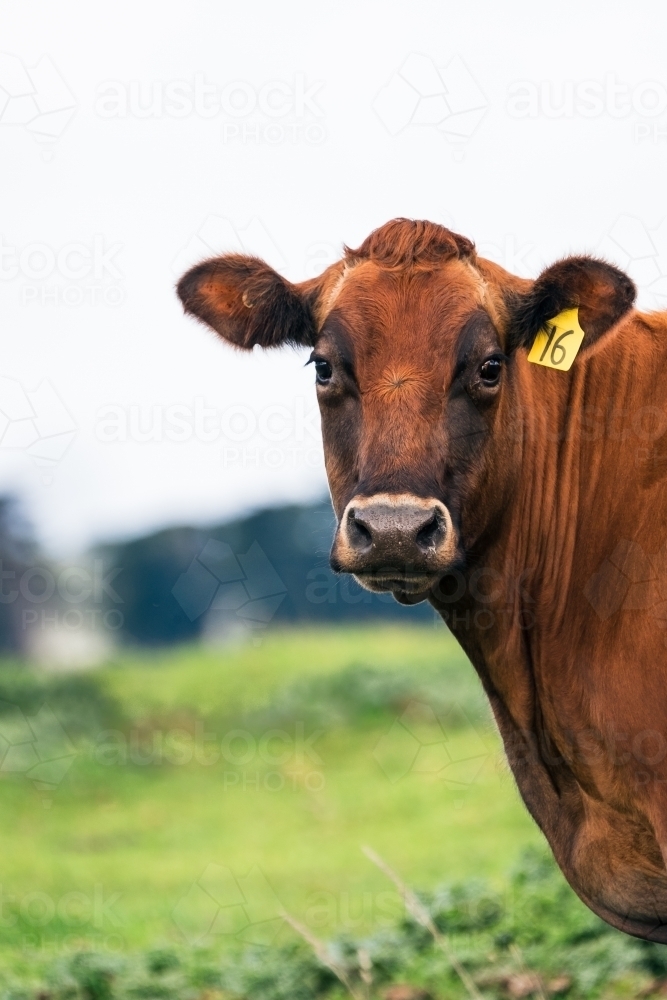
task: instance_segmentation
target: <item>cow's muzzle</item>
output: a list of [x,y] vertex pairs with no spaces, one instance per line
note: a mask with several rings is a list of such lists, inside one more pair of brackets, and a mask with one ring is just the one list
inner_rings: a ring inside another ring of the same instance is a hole
[[422,498],[408,494],[377,494],[369,497],[357,496],[349,502],[340,520],[331,553],[331,564],[333,571],[352,573],[365,588],[375,591],[390,591],[407,594],[421,594],[429,590],[452,564],[456,547],[451,517],[446,506],[434,498]]

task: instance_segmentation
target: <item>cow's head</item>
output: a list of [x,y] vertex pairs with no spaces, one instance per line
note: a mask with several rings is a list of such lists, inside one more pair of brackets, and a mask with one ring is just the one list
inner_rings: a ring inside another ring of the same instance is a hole
[[326,467],[338,525],[331,556],[333,569],[352,573],[368,589],[393,592],[399,600],[411,601],[423,595],[461,560],[501,513],[508,485],[517,473],[505,431],[517,406],[516,354],[530,345],[546,320],[576,305],[585,337],[582,352],[590,350],[632,306],[635,290],[628,277],[607,263],[585,257],[565,259],[545,270],[535,282],[517,278],[491,262],[477,258],[472,242],[436,224],[397,219],[372,233],[357,251],[346,249],[344,257],[316,279],[292,285],[259,259],[232,254],[198,264],[181,279],[177,290],[185,308],[238,348],[310,345],[322,420]]

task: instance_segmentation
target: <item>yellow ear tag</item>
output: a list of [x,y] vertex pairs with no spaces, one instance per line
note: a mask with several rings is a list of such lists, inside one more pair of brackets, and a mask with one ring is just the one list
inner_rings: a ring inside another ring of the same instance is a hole
[[528,361],[537,364],[564,371],[569,370],[580,348],[585,335],[578,322],[578,308],[565,310],[552,319],[548,320],[537,334],[528,356]]

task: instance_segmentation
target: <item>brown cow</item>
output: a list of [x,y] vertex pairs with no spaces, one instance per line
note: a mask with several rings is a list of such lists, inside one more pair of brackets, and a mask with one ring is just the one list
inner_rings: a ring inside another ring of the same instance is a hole
[[[587,905],[612,925],[643,938],[667,942],[667,443],[667,313],[643,314],[632,310],[636,290],[628,277],[607,263],[587,257],[567,258],[546,269],[535,281],[522,280],[476,255],[472,242],[433,223],[396,220],[384,225],[317,278],[292,285],[258,259],[233,254],[202,263],[185,275],[177,288],[185,308],[239,348],[310,344],[313,348],[327,472],[338,521],[331,563],[374,591],[390,591],[404,604],[426,599],[442,614],[477,670],[492,706],[520,792],[571,885]],[[576,307],[584,341],[568,373],[528,362],[526,351],[549,319]]]

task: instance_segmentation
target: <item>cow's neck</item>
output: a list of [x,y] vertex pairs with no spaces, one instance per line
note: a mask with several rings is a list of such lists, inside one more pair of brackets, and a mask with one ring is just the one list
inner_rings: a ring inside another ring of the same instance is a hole
[[[479,548],[466,572],[468,587],[460,601],[436,605],[476,666],[490,694],[499,698],[520,727],[538,728],[551,714],[544,710],[553,680],[570,672],[575,690],[577,665],[583,655],[587,664],[606,647],[586,640],[602,625],[608,638],[619,625],[619,620],[602,621],[591,601],[590,582],[625,538],[652,556],[667,539],[666,503],[662,475],[667,472],[667,450],[662,466],[655,454],[657,433],[666,431],[657,414],[664,413],[664,347],[656,361],[656,343],[666,332],[634,315],[596,357],[576,363],[569,375],[517,360],[515,399],[521,400],[521,410],[505,414],[508,444],[496,482],[491,478],[475,509],[491,511],[496,498],[502,495],[504,511],[489,539]],[[657,523],[665,524],[664,537],[656,538]],[[584,717],[567,721],[585,727]],[[479,591],[493,589],[492,601]]]

